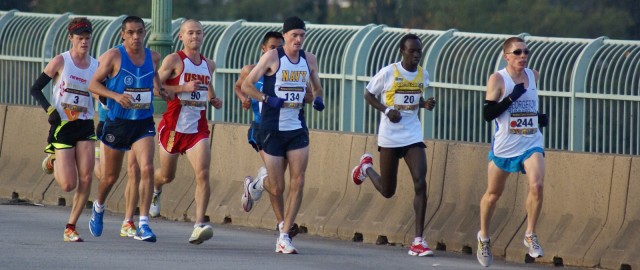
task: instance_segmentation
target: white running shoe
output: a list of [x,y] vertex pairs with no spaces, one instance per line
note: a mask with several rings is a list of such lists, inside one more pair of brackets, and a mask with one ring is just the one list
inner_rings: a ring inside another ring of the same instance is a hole
[[538,241],[537,235],[535,234],[530,235],[532,236],[526,236],[525,234],[524,242],[523,240],[525,246],[529,248],[528,254],[533,258],[543,257],[544,253],[544,252]]
[[288,254],[297,254],[297,249],[292,245],[290,237],[278,237],[275,252],[279,253]]
[[478,245],[476,253],[478,262],[483,266],[485,267],[489,267],[492,263],[493,262],[493,258],[491,248],[490,240],[484,241],[481,240],[479,234],[478,235]]
[[243,193],[241,199],[241,204],[244,211],[247,212],[251,211],[254,201],[251,194],[250,187],[252,184],[253,180],[251,176],[246,176],[243,183]]
[[197,245],[202,243],[212,238],[213,234],[213,230],[212,226],[208,225],[202,225],[195,227],[190,238],[189,239],[189,243]]
[[156,217],[160,216],[160,194],[162,193],[158,192],[159,193],[154,192],[153,194],[152,201],[150,206],[149,213],[150,217]]
[[[251,192],[251,196],[254,201],[258,201],[261,197],[262,193],[264,190],[264,180],[267,176],[267,171],[266,167],[262,166],[258,171],[258,173],[255,179],[253,179],[252,183],[251,183],[249,191]],[[259,188],[257,184],[257,183],[262,181],[262,183]]]

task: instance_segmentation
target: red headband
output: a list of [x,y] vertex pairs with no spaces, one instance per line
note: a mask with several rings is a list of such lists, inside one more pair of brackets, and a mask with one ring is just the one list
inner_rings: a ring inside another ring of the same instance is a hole
[[91,31],[91,26],[88,22],[84,21],[81,21],[67,28],[70,33],[73,33],[73,31],[82,28],[89,28],[89,31]]

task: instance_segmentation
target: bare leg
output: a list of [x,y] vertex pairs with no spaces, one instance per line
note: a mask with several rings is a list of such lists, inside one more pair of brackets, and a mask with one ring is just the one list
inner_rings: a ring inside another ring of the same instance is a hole
[[544,158],[541,153],[535,153],[525,161],[524,165],[527,177],[528,175],[529,190],[526,202],[527,218],[527,228],[526,233],[534,233],[536,228],[537,221],[539,217],[543,201],[543,186],[545,170]]
[[132,151],[140,167],[140,173],[141,173],[139,189],[139,202],[140,216],[149,216],[149,209],[151,202],[153,192],[154,174],[153,158],[154,152],[154,142],[153,137],[144,137],[135,142],[132,146]]
[[489,238],[490,234],[489,229],[492,216],[495,210],[495,206],[504,189],[506,180],[510,173],[504,171],[498,168],[491,160],[488,165],[488,184],[487,189],[480,202],[480,237]]
[[205,217],[210,197],[209,167],[210,163],[210,153],[209,140],[205,139],[200,141],[191,149],[187,152],[187,156],[192,166],[195,173],[196,183],[195,195],[196,207],[196,224],[201,224],[205,222]]
[[[289,192],[285,204],[284,221],[283,228],[287,233],[293,225],[299,209],[302,200],[305,177],[305,173],[308,162],[309,147],[304,147],[304,148],[292,150],[287,152],[287,159],[289,163],[290,175],[290,181]],[[284,171],[282,171],[282,175],[284,175]]]
[[135,209],[138,204],[138,194],[139,190],[138,188],[140,181],[140,169],[134,154],[130,151],[127,156],[127,173],[128,179],[127,184],[125,188],[125,220],[134,220]]
[[413,204],[416,217],[415,237],[422,237],[424,228],[425,217],[427,198],[426,192],[427,190],[426,178],[427,166],[426,154],[424,148],[418,147],[411,147],[408,151],[404,158],[412,177],[414,185],[414,192],[415,192]]

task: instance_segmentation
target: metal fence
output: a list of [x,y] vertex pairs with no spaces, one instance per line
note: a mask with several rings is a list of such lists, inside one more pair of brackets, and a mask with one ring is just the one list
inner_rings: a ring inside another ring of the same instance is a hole
[[[431,83],[425,96],[435,96],[439,105],[433,112],[421,111],[420,116],[423,121],[425,138],[486,143],[491,141],[493,127],[482,119],[482,107],[486,81],[491,73],[506,66],[501,55],[501,43],[510,36],[492,34],[460,32],[454,29],[443,31],[392,28],[380,25],[350,26],[309,24],[304,49],[317,55],[327,109],[321,113],[310,109],[304,110],[311,129],[376,134],[379,114],[365,103],[363,96],[366,83],[382,67],[400,60],[398,41],[405,33],[414,33],[421,37],[424,49],[422,66],[429,72]],[[640,96],[640,41],[611,40],[605,37],[590,39],[555,38],[531,36],[524,33],[518,35],[526,40],[532,52],[529,59],[529,67],[540,71],[540,110],[550,115],[550,126],[544,129],[545,146],[552,149],[636,155],[640,154]],[[67,21],[78,15],[25,13],[13,10],[0,12],[0,103],[35,105],[35,101],[29,96],[28,89],[52,57],[68,49],[69,45],[65,28]],[[233,22],[203,22],[205,37],[202,54],[216,61],[217,69],[214,75],[214,88],[225,104],[222,110],[208,112],[209,118],[216,121],[248,124],[251,120],[251,113],[243,111],[232,89],[242,66],[257,62],[260,55],[259,45],[265,31],[281,31],[281,23],[254,23],[241,20]],[[94,25],[92,56],[96,57],[120,42],[120,26],[124,17],[87,16]],[[175,50],[183,46],[177,36],[181,18],[172,22]],[[151,26],[151,20],[145,20],[148,30]]]

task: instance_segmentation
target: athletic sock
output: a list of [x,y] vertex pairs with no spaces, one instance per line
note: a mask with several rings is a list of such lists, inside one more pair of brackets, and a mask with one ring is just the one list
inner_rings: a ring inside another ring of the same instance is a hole
[[284,225],[284,221],[282,221],[278,223],[278,228],[279,232],[282,232],[282,229]]
[[487,237],[482,237],[480,236],[480,232],[478,232],[477,237],[480,241],[484,242],[488,242],[490,239]]
[[95,202],[94,203],[94,208],[97,213],[103,213],[105,209],[105,206],[104,205],[100,205],[97,201]]
[[423,240],[423,238],[421,237],[415,237],[413,241],[413,245],[421,244]]
[[148,216],[140,216],[139,219],[139,225],[140,227],[146,224],[147,226],[148,224]]

